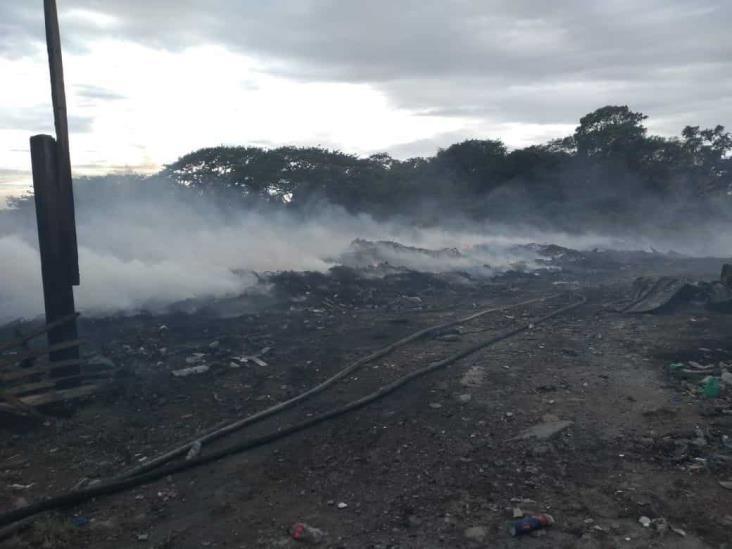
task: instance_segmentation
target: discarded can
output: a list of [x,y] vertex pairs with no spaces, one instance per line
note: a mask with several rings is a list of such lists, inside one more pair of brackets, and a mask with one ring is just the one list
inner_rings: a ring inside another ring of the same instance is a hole
[[300,542],[315,544],[321,543],[325,537],[325,532],[317,528],[315,528],[304,523],[299,522],[292,525],[290,529],[290,534],[293,539]]
[[509,525],[509,531],[511,535],[515,537],[550,526],[555,522],[551,515],[542,513],[511,522]]

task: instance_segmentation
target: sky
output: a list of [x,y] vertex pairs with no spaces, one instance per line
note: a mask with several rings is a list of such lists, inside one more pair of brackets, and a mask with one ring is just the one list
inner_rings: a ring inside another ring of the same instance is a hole
[[[73,170],[76,175],[128,172],[151,173],[198,147],[222,145],[318,145],[361,155],[384,151],[400,158],[434,154],[438,148],[469,138],[501,138],[511,149],[571,134],[581,116],[605,104],[625,104],[648,115],[648,129],[662,135],[678,135],[685,125],[732,126],[732,3],[727,0],[555,0],[547,3],[530,0],[82,0],[57,0],[63,44]],[[0,198],[29,188],[29,136],[53,131],[41,0],[1,0],[0,9]]]

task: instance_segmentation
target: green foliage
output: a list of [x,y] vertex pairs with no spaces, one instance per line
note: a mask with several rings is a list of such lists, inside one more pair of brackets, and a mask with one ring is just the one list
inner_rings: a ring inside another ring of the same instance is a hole
[[[440,150],[433,157],[397,160],[382,152],[365,158],[316,147],[211,147],[189,153],[164,169],[159,175],[145,180],[151,199],[158,191],[169,192],[171,186],[179,192],[206,195],[235,210],[244,205],[264,205],[303,211],[323,201],[338,205],[353,213],[367,213],[381,219],[398,216],[420,223],[435,223],[447,217],[529,222],[565,228],[646,218],[651,208],[662,210],[667,203],[678,204],[682,211],[712,209],[729,212],[732,187],[732,137],[722,125],[707,129],[688,125],[677,139],[649,135],[643,123],[647,117],[624,106],[604,106],[582,117],[573,135],[551,141],[543,145],[509,151],[500,140],[467,140]],[[139,178],[109,178],[79,183],[76,194],[90,204],[102,206],[117,194],[139,184]],[[32,207],[32,201],[24,197],[14,202],[16,210]]]

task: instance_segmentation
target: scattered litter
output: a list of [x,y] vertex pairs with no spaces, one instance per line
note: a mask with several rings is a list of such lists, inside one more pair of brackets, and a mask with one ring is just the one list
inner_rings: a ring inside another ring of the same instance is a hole
[[650,518],[646,516],[641,516],[638,521],[644,528],[648,528],[650,527],[652,522]]
[[344,509],[348,507],[348,504],[344,502],[340,502],[337,504],[337,508],[340,509]]
[[87,526],[90,522],[90,518],[83,516],[74,516],[75,517],[72,517],[70,522],[74,526],[79,528]]
[[541,440],[547,440],[557,435],[562,431],[569,427],[573,422],[565,420],[561,420],[542,423],[532,426],[510,440],[523,440],[533,438]]
[[671,531],[682,537],[684,537],[686,536],[686,532],[682,529],[674,527],[670,527]]
[[190,356],[185,358],[185,362],[188,364],[196,364],[196,363],[205,361],[205,354],[203,353],[194,353]]
[[721,486],[726,489],[731,490],[732,490],[732,481],[719,481],[720,486]]
[[509,533],[515,537],[529,533],[533,531],[542,529],[554,525],[554,518],[548,514],[542,513],[535,515],[529,516],[525,518],[511,522],[509,526]]
[[483,542],[487,536],[488,533],[486,528],[481,526],[475,526],[467,528],[464,532],[464,535],[467,539],[478,542]]
[[711,376],[702,381],[703,393],[704,397],[711,399],[719,397],[721,388],[719,378]]
[[142,534],[138,534],[137,537],[137,541],[140,542],[144,542],[149,540],[149,534],[144,533]]
[[268,366],[268,363],[261,359],[261,355],[262,356],[270,351],[272,349],[269,347],[265,347],[255,354],[251,355],[247,355],[239,357],[233,357],[233,360],[239,361],[240,363],[245,364],[251,361],[255,363],[260,366]]
[[429,407],[433,409],[438,409],[442,408],[442,404],[434,402],[433,403],[429,403]]
[[325,532],[322,530],[311,526],[305,523],[299,522],[291,525],[289,532],[292,538],[293,539],[300,542],[314,544],[318,544],[325,540]]
[[524,512],[518,507],[513,507],[512,511],[513,517],[514,519],[518,519],[523,517],[524,516]]
[[191,460],[195,458],[200,454],[202,446],[201,442],[198,440],[192,444],[190,449],[187,454],[185,460]]
[[207,365],[200,365],[171,371],[172,375],[176,377],[185,377],[191,375],[201,374],[209,371],[210,367]]

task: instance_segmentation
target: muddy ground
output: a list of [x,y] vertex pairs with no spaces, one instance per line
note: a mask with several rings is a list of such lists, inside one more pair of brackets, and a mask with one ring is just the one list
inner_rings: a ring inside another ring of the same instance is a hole
[[[366,407],[271,444],[148,484],[45,516],[4,543],[7,547],[182,548],[305,547],[287,534],[298,520],[325,532],[320,547],[367,548],[508,547],[729,547],[732,539],[732,491],[719,484],[732,478],[732,429],[732,390],[712,400],[668,373],[670,362],[732,363],[732,316],[685,303],[659,314],[629,315],[616,310],[636,276],[675,273],[702,279],[718,278],[722,260],[692,260],[652,254],[592,255],[537,273],[510,273],[488,280],[409,273],[367,279],[346,268],[323,275],[284,274],[274,278],[271,297],[254,313],[242,301],[221,302],[192,314],[141,315],[81,321],[87,352],[101,352],[124,370],[114,389],[34,426],[5,425],[0,446],[0,504],[4,510],[70,489],[85,478],[103,478],[118,474],[212,427],[253,413],[305,390],[352,361],[418,329],[466,315],[481,308],[559,293],[553,300],[487,315],[440,336],[416,341],[363,368],[305,404],[203,448],[203,453],[288,426],[361,396],[402,375],[502,331],[527,323],[584,295],[588,303],[431,374]],[[537,535],[512,539],[506,526],[515,513],[550,512],[556,524]],[[546,439],[516,438],[533,425],[571,421],[570,425]],[[233,369],[232,360],[267,349],[264,366],[252,361]],[[211,367],[201,374],[175,378],[171,371],[199,364]],[[653,522],[644,528],[641,516]]]

